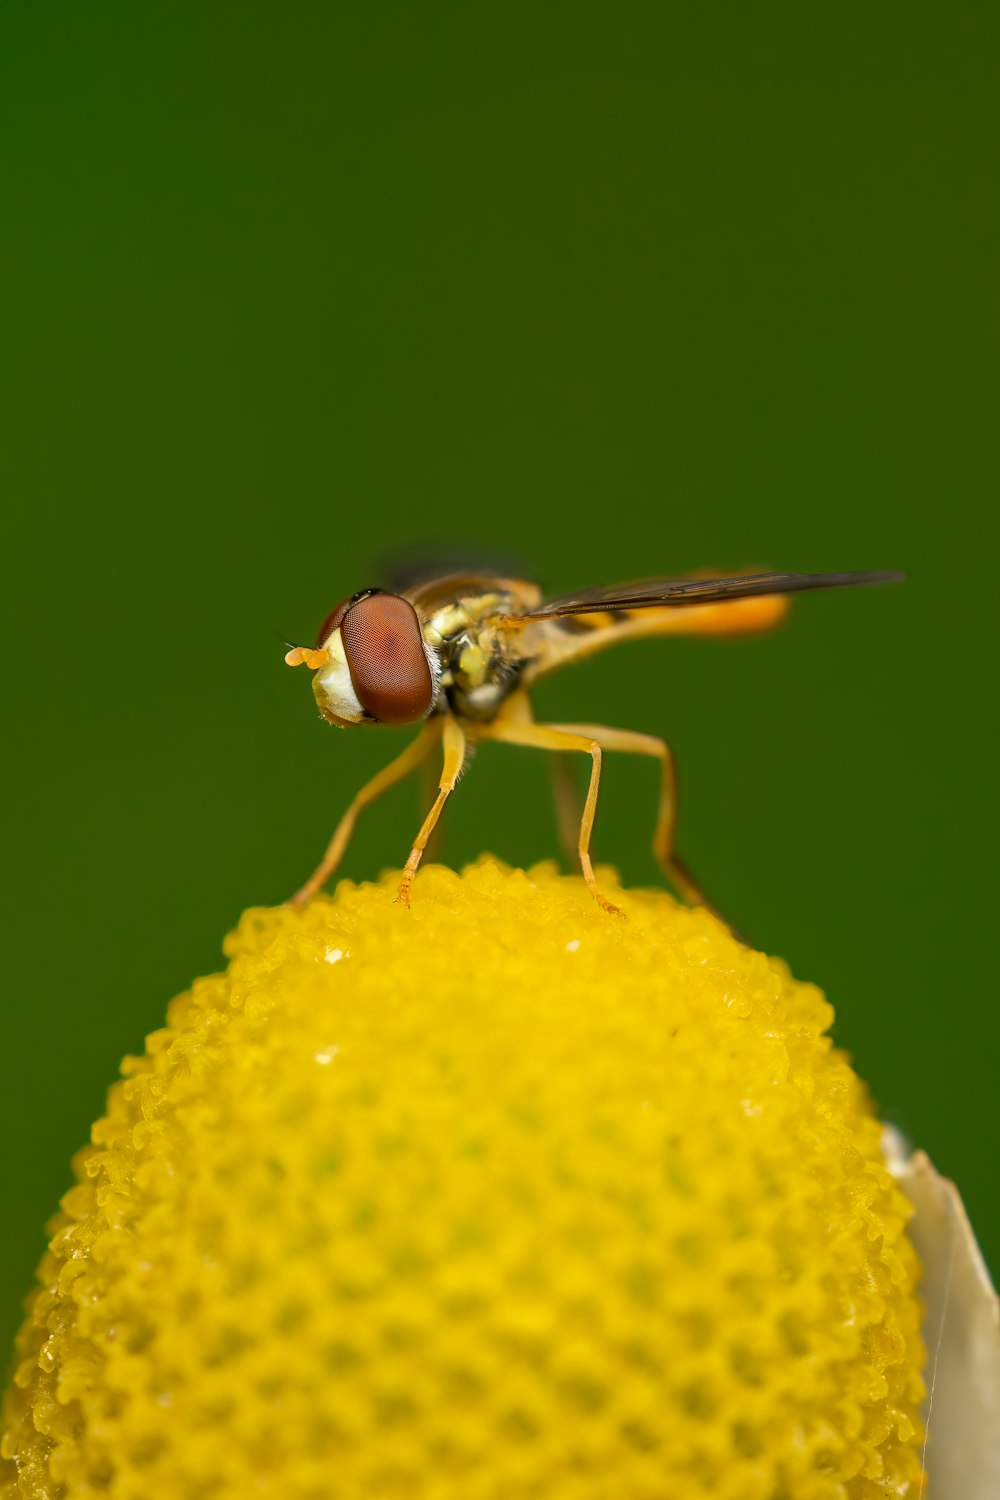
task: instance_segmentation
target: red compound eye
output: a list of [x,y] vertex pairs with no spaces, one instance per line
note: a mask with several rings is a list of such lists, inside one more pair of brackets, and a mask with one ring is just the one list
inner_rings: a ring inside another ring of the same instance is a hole
[[316,641],[317,648],[321,647],[333,631],[340,625],[344,615],[353,602],[360,596],[353,595],[338,604],[335,608],[331,610],[325,618],[317,634]]
[[388,725],[399,725],[414,722],[427,714],[433,701],[434,683],[424,648],[418,617],[411,603],[402,597],[373,591],[342,607],[344,612],[337,618],[353,685],[363,708],[377,720]]

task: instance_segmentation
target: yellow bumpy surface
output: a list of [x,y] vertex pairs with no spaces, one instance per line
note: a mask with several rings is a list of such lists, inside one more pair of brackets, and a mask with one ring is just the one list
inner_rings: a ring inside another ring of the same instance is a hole
[[142,1058],[129,1058],[66,1195],[20,1342],[3,1435],[0,1495],[161,1500],[819,1500],[914,1494],[919,1473],[920,1342],[915,1259],[904,1231],[908,1208],[882,1163],[878,1125],[863,1087],[825,1033],[833,1014],[818,989],[792,980],[783,963],[738,945],[716,921],[655,892],[607,890],[629,920],[603,915],[580,882],[543,867],[525,874],[484,859],[461,876],[436,866],[418,877],[411,911],[392,904],[397,875],[307,908],[248,911],[228,945],[229,968],[175,999]]

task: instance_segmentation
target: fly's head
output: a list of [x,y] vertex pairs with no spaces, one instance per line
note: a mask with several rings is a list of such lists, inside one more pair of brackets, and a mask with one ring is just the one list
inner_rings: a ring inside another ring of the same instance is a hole
[[371,588],[349,597],[328,614],[320,629],[315,649],[292,647],[284,658],[289,665],[305,664],[314,672],[313,691],[322,716],[337,728],[364,723],[403,725],[420,721],[431,713],[438,698],[441,667],[435,652],[426,644],[418,615],[408,599]]

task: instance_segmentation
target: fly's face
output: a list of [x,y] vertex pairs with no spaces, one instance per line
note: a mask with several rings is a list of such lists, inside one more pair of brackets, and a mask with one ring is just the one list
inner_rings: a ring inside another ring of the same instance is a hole
[[368,717],[358,696],[350,672],[340,628],[335,628],[326,639],[322,648],[325,659],[316,671],[312,683],[314,697],[321,713],[328,722],[338,727],[365,722]]
[[365,722],[399,726],[424,720],[434,708],[439,690],[440,665],[435,653],[426,645],[415,608],[405,597],[369,589],[342,602],[327,617],[320,629],[315,650],[293,647],[285,658],[292,666],[303,662],[314,670],[313,691],[322,716],[337,728]]

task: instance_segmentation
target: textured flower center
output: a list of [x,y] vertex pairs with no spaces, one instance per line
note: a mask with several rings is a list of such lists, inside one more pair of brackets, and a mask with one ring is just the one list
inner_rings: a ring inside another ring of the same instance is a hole
[[21,1365],[8,1404],[1,1494],[43,1497],[107,1494],[119,1500],[383,1500],[818,1500],[912,1494],[919,1471],[916,1407],[922,1395],[916,1261],[904,1232],[908,1208],[881,1161],[879,1128],[862,1085],[825,1033],[833,1014],[820,992],[661,893],[608,891],[629,920],[605,917],[579,882],[542,867],[526,875],[484,860],[461,876],[433,867],[418,879],[411,911],[392,904],[395,877],[292,910],[249,911],[227,945],[230,967],[176,999],[143,1058],[130,1059],[78,1167],[21,1341]]

